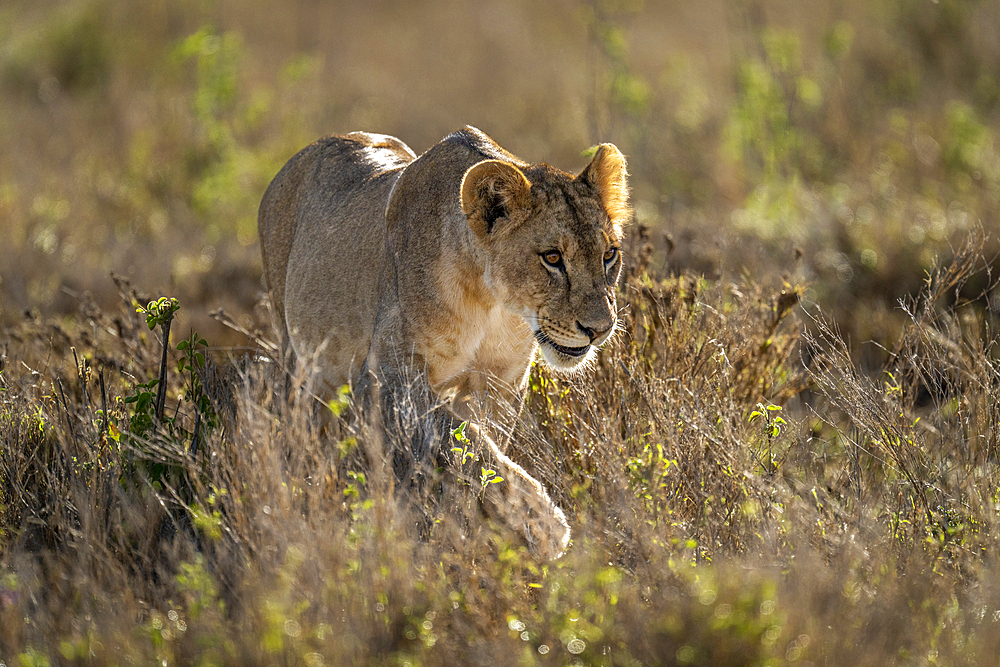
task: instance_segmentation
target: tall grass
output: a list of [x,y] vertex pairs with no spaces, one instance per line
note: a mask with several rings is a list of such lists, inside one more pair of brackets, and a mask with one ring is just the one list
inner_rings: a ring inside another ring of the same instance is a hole
[[[653,231],[657,265],[718,277],[784,275],[807,286],[802,298],[823,304],[850,337],[892,347],[906,321],[895,302],[916,293],[935,256],[947,257],[976,224],[993,225],[1000,208],[999,47],[990,28],[1000,20],[996,2],[824,2],[811,6],[782,1],[690,3],[574,0],[468,4],[452,0],[425,3],[418,12],[404,2],[269,3],[125,3],[114,0],[71,0],[53,5],[11,0],[0,11],[0,208],[12,249],[0,256],[0,323],[13,327],[27,310],[71,316],[85,290],[105,309],[116,303],[108,271],[131,276],[188,304],[178,317],[223,346],[247,342],[207,317],[208,310],[225,306],[246,329],[264,323],[251,315],[261,286],[253,217],[263,189],[287,158],[316,137],[360,129],[395,134],[420,152],[464,124],[475,124],[524,159],[581,168],[583,147],[610,140],[628,156],[636,212]],[[886,361],[876,347],[853,347],[874,368]]]
[[130,420],[138,408],[122,400],[158,371],[161,346],[129,302],[116,314],[91,308],[80,328],[31,321],[12,333],[5,346],[0,434],[0,563],[0,659],[8,664],[166,662],[170,664],[718,664],[993,664],[1000,602],[993,537],[997,528],[997,371],[990,334],[980,327],[975,304],[951,304],[946,297],[983,268],[976,245],[931,277],[889,366],[875,376],[859,372],[833,326],[813,313],[816,333],[804,338],[796,287],[708,282],[688,275],[663,279],[650,274],[639,230],[621,293],[624,330],[587,377],[565,379],[534,368],[527,405],[514,433],[511,453],[544,482],[575,528],[570,550],[556,562],[536,562],[519,536],[480,512],[476,486],[460,483],[455,462],[438,471],[430,484],[396,489],[391,456],[423,428],[419,411],[386,424],[344,399],[332,408],[315,404],[303,377],[285,378],[277,365],[252,357],[209,360],[199,374],[220,420],[193,452],[189,441],[196,415],[180,374],[170,372],[167,411],[174,424],[137,435]]

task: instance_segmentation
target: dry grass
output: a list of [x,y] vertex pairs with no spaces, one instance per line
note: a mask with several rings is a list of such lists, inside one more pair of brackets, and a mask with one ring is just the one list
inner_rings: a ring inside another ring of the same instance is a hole
[[[168,415],[176,408],[175,424],[138,438],[128,432],[135,405],[119,403],[136,382],[156,375],[160,346],[129,307],[114,316],[93,308],[85,326],[69,329],[30,323],[14,331],[6,345],[2,410],[2,559],[6,569],[0,592],[0,659],[97,662],[374,664],[719,664],[991,664],[998,648],[994,613],[1000,603],[991,538],[997,528],[996,365],[981,335],[939,302],[977,271],[976,247],[929,283],[890,367],[876,378],[857,372],[841,341],[824,325],[808,343],[804,365],[793,290],[650,277],[639,242],[621,292],[625,330],[588,377],[568,380],[535,368],[528,404],[514,436],[518,458],[545,482],[575,527],[572,548],[556,563],[536,563],[515,534],[480,513],[475,485],[457,483],[452,465],[431,474],[427,484],[399,487],[390,471],[393,454],[418,438],[444,448],[448,439],[416,409],[381,427],[352,407],[321,431],[313,399],[269,364],[250,358],[221,360],[203,375],[221,424],[190,452],[194,416],[172,371]],[[98,410],[106,403],[121,437],[109,438]],[[77,371],[77,358],[89,364],[89,376]]]
[[[1000,591],[995,544],[1000,498],[995,225],[1000,206],[1000,47],[995,34],[999,4],[988,2],[633,2],[231,3],[32,2],[13,0],[0,7],[0,211],[6,243],[0,261],[0,664],[436,664],[993,665],[1000,654]],[[477,124],[518,155],[573,169],[585,146],[611,140],[628,156],[636,216],[621,295],[623,332],[585,377],[562,378],[534,368],[528,400],[513,432],[515,458],[544,483],[573,526],[573,543],[563,559],[536,563],[521,539],[482,511],[475,484],[457,483],[445,426],[426,419],[417,382],[389,425],[347,401],[334,419],[309,396],[308,381],[255,358],[272,350],[255,243],[255,207],[269,179],[290,155],[320,134],[364,129],[397,134],[419,151],[465,123]],[[154,426],[138,399],[160,370],[161,343],[133,308],[163,294],[181,298],[169,358],[166,422]],[[184,380],[176,345],[194,327],[210,341],[207,367]],[[393,474],[396,455],[418,442],[435,464],[404,485]],[[222,305],[237,330],[208,315]],[[194,410],[198,384],[211,404]]]
[[[109,272],[135,277],[145,288],[180,298],[183,318],[220,345],[244,345],[246,340],[207,317],[210,310],[224,306],[247,328],[264,324],[251,313],[261,288],[255,228],[255,210],[266,184],[290,155],[322,134],[362,129],[396,134],[419,152],[467,122],[480,127],[517,155],[570,169],[584,166],[581,150],[602,141],[613,141],[629,159],[634,207],[656,246],[655,266],[719,277],[781,275],[806,285],[805,300],[822,304],[854,342],[874,340],[891,349],[905,321],[895,302],[916,293],[936,257],[948,257],[977,222],[990,229],[1000,211],[1000,46],[990,28],[1000,20],[996,3],[953,0],[941,3],[832,2],[806,6],[790,0],[637,3],[576,0],[477,4],[443,0],[412,7],[407,3],[147,3],[140,7],[114,0],[10,1],[2,10],[0,62],[0,209],[12,251],[0,256],[0,323],[13,327],[27,310],[69,317],[86,291],[105,309],[116,303]],[[886,361],[876,348],[853,347],[874,368]]]

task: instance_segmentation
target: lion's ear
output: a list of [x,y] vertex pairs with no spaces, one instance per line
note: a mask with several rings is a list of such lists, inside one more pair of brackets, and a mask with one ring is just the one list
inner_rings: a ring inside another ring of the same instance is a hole
[[469,225],[478,236],[484,237],[494,231],[494,227],[499,219],[508,217],[511,211],[527,202],[531,185],[523,173],[512,164],[497,160],[489,160],[476,164],[466,171],[461,186],[461,206],[468,219]]
[[624,156],[613,144],[600,144],[590,164],[578,175],[578,179],[588,183],[596,189],[607,213],[613,222],[623,225],[631,215],[627,182],[627,168]]

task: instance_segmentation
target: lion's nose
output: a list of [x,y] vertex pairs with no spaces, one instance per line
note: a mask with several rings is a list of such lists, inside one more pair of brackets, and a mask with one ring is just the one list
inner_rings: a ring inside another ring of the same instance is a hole
[[605,336],[610,331],[613,326],[613,323],[609,324],[602,323],[595,328],[587,326],[577,320],[576,325],[581,332],[588,336],[591,344],[595,341]]

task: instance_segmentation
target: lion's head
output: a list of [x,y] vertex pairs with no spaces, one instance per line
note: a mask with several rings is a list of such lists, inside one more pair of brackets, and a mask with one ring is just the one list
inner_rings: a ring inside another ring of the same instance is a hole
[[532,330],[546,362],[556,369],[568,371],[580,368],[615,331],[617,320],[615,286],[621,270],[622,228],[630,216],[625,159],[613,144],[601,144],[589,165],[576,177],[545,164],[521,167],[503,160],[486,160],[467,170],[461,185],[461,207],[481,246],[485,264],[484,280],[508,310],[522,316]]

